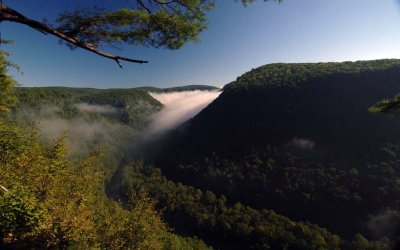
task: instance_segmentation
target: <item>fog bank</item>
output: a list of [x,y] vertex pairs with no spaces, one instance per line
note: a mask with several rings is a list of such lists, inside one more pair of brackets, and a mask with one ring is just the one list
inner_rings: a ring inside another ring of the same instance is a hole
[[75,105],[79,112],[77,116],[69,119],[61,117],[62,108],[55,105],[44,105],[33,109],[27,108],[23,108],[19,109],[17,116],[22,120],[29,123],[37,123],[40,130],[41,136],[45,141],[51,141],[66,134],[66,140],[71,149],[71,153],[75,156],[85,155],[100,146],[108,150],[121,151],[128,148],[126,145],[128,141],[130,142],[137,132],[131,127],[121,124],[108,121],[99,117],[87,117],[81,114],[90,113],[110,113],[118,110],[108,105],[92,105],[81,103]]
[[80,103],[75,105],[75,106],[80,112],[95,113],[110,113],[118,111],[118,110],[110,105],[96,105],[85,103]]
[[197,114],[220,95],[221,91],[205,91],[197,90],[195,91],[174,92],[166,93],[148,93],[154,98],[164,105],[164,108],[159,112],[152,116],[151,122],[145,134],[154,135],[159,134],[174,128],[193,117]]

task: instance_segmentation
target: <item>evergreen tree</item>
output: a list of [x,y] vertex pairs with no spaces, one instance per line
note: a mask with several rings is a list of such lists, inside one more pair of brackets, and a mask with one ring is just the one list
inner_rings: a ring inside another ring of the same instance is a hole
[[[104,45],[117,45],[123,43],[156,47],[162,47],[170,49],[178,49],[189,41],[198,41],[200,33],[207,28],[207,20],[206,13],[214,7],[216,0],[136,0],[127,2],[126,7],[114,10],[98,7],[91,5],[87,8],[81,8],[71,12],[60,13],[58,18],[55,22],[50,24],[33,20],[4,4],[0,2],[0,22],[5,21],[13,22],[25,25],[44,33],[53,35],[59,38],[72,48],[79,47],[99,55],[116,61],[121,68],[120,60],[138,63],[148,63],[146,61],[108,54],[98,48]],[[243,5],[256,0],[242,0]],[[283,0],[273,0],[279,3]]]

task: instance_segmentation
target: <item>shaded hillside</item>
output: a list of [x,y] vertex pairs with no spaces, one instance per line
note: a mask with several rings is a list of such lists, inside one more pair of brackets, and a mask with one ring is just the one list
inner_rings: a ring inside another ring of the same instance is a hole
[[124,177],[121,187],[121,192],[126,194],[125,200],[131,195],[137,195],[144,191],[154,197],[157,201],[157,206],[163,210],[164,217],[173,228],[184,234],[194,234],[205,240],[217,249],[336,249],[346,247],[339,237],[325,229],[313,224],[293,221],[270,210],[257,210],[239,203],[232,204],[223,196],[218,196],[206,189],[202,190],[171,181],[164,177],[159,169],[143,165],[139,162],[123,167]]
[[234,82],[225,86],[220,97],[176,133],[181,137],[177,146],[179,150],[186,149],[188,158],[213,152],[236,156],[267,145],[284,146],[303,143],[313,145],[312,154],[317,155],[326,160],[358,160],[371,157],[371,151],[375,159],[377,151],[388,142],[397,143],[400,139],[400,118],[371,114],[367,109],[380,100],[400,91],[400,60],[380,60],[375,61],[336,63],[304,64],[274,64],[261,67],[243,75]]
[[[155,163],[172,180],[199,188],[208,189],[220,195],[224,195],[233,202],[240,202],[258,209],[271,209],[290,218],[316,223],[349,240],[358,233],[375,240],[389,237],[394,245],[396,240],[396,224],[399,219],[400,189],[399,181],[400,117],[369,113],[368,108],[380,100],[400,92],[400,59],[338,63],[298,64],[273,64],[264,66],[247,73],[225,87],[223,93],[211,104],[194,118],[169,135],[158,153]],[[386,213],[390,213],[390,224],[379,221]],[[372,223],[382,223],[383,227],[376,232]]]

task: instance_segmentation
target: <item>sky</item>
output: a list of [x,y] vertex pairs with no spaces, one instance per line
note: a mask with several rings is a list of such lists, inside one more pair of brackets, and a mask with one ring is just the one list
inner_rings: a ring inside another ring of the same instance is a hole
[[[113,61],[80,49],[71,52],[65,45],[60,45],[57,38],[46,36],[30,28],[17,24],[2,22],[0,26],[2,37],[14,40],[15,46],[1,46],[13,55],[9,59],[20,65],[23,73],[11,72],[22,86],[57,86],[111,88],[129,88],[143,86],[168,87],[195,84],[213,85],[221,87],[251,69],[270,63],[349,61],[391,58],[400,58],[400,0],[286,0],[281,4],[259,0],[255,3],[246,7],[234,0],[218,0],[215,9],[208,13],[208,29],[201,34],[199,43],[190,42],[178,50],[157,49],[131,46],[122,46],[122,51],[105,49],[109,52],[135,58],[149,60],[149,64],[142,65],[125,62],[122,70]],[[54,19],[60,11],[72,9],[83,3],[96,2],[103,2],[113,7],[126,3],[126,0],[93,0],[89,1],[77,0],[3,0],[4,3],[35,20]]]

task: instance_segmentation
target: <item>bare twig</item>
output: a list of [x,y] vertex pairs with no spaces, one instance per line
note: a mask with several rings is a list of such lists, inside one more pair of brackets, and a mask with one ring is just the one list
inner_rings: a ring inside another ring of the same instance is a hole
[[8,192],[10,191],[2,185],[0,185],[0,187],[3,191]]

